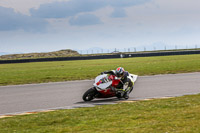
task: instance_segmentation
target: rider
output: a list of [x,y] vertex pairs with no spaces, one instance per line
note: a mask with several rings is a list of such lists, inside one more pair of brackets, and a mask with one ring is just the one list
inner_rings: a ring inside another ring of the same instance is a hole
[[[121,90],[124,92],[122,93],[117,93],[117,95],[121,95],[118,97],[125,97],[123,98],[128,99],[129,97],[129,93],[132,91],[133,87],[133,83],[129,77],[129,72],[124,70],[124,68],[120,67],[119,67],[115,70],[105,71],[100,74],[107,74],[114,75],[119,78],[121,82],[117,85],[116,89],[119,90]],[[121,91],[117,91],[119,92]]]

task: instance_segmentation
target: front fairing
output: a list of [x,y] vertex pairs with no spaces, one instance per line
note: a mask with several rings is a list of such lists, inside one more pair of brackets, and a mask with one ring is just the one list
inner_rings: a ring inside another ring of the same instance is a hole
[[108,75],[106,74],[102,74],[104,75],[100,75],[95,78],[95,83],[93,85],[98,88],[103,89],[103,90],[107,88],[112,84],[112,80],[108,79]]

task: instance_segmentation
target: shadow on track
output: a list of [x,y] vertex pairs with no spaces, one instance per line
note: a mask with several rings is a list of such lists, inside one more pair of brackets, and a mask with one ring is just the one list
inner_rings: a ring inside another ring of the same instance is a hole
[[95,105],[108,104],[114,104],[119,101],[125,101],[125,99],[111,98],[106,98],[102,99],[97,99],[90,101],[83,101],[75,103],[76,104],[91,104]]

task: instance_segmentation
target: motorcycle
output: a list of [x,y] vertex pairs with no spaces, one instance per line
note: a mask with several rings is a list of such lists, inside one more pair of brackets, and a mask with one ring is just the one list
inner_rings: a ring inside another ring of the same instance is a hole
[[[90,101],[94,99],[95,98],[104,98],[115,97],[115,96],[120,99],[121,97],[122,99],[121,94],[123,93],[123,89],[116,89],[116,88],[120,81],[121,82],[120,78],[118,78],[115,76],[113,75],[104,74],[97,76],[95,79],[95,83],[94,83],[92,88],[89,89],[83,94],[82,99],[85,101]],[[130,74],[129,73],[129,77],[133,83],[133,86],[136,81],[138,76],[139,75]],[[132,87],[129,93],[132,91],[133,87]],[[125,88],[128,86],[124,85],[124,89]]]

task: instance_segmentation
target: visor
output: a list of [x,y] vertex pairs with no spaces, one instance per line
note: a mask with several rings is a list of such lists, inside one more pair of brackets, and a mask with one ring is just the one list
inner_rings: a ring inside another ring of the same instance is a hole
[[117,77],[123,77],[123,73],[121,74],[117,74]]

